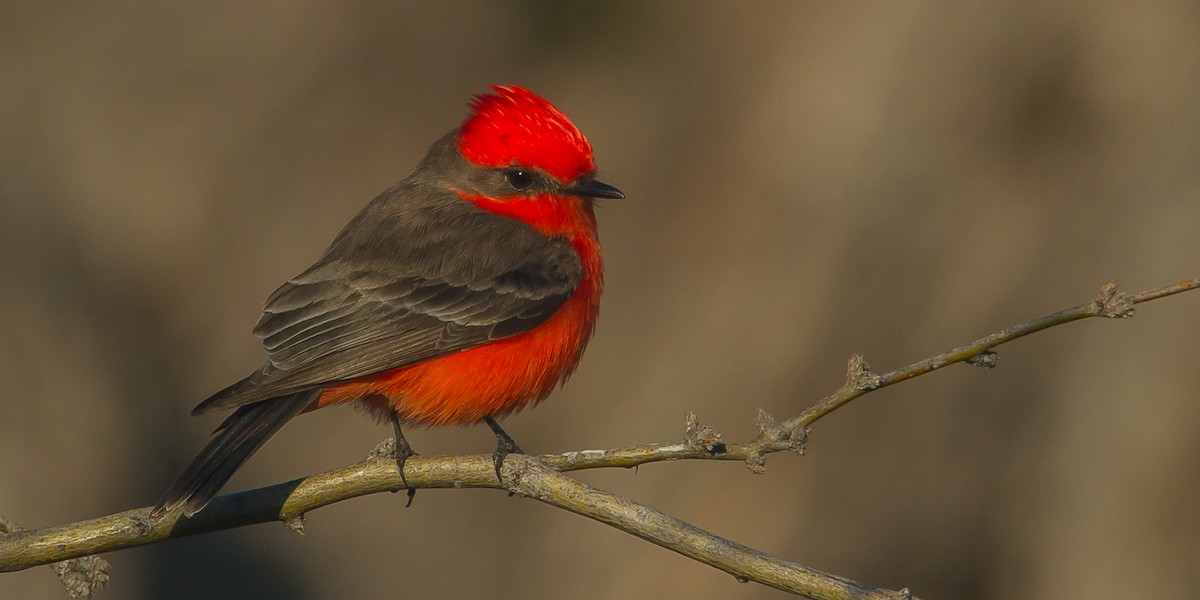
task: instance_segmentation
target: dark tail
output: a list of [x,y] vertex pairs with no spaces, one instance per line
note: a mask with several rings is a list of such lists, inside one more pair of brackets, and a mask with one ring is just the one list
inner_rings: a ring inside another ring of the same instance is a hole
[[286,423],[301,412],[319,396],[321,389],[314,389],[242,406],[229,416],[214,432],[215,436],[169,488],[151,513],[156,516],[172,511],[182,505],[186,516],[190,517],[205,507],[239,467]]

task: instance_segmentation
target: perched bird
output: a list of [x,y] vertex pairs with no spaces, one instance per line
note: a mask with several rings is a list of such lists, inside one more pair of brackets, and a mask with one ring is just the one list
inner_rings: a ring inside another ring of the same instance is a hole
[[394,426],[397,465],[403,478],[404,461],[413,454],[400,429],[405,424],[436,426],[487,423],[498,437],[495,465],[498,476],[505,454],[521,451],[495,420],[543,399],[573,372],[594,328],[603,284],[603,267],[592,200],[624,198],[620,190],[596,180],[591,144],[564,114],[533,92],[515,86],[492,86],[493,93],[476,96],[466,121],[434,143],[412,174],[374,199],[343,229],[316,263],[271,293],[254,331],[266,349],[266,362],[252,374],[200,403],[192,414],[235,408],[154,509],[157,515],[181,508],[188,517],[203,509],[238,468],[292,417],[327,406],[355,402]]

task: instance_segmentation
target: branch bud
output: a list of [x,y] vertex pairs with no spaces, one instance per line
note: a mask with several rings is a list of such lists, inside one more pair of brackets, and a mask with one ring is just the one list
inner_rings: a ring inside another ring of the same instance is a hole
[[710,427],[699,423],[695,413],[689,412],[686,416],[686,423],[684,439],[685,444],[692,448],[701,448],[710,453],[723,453],[726,445],[721,440],[721,435]]
[[1112,281],[1102,286],[1100,297],[1097,299],[1099,315],[1108,318],[1129,318],[1135,314],[1134,304],[1127,294],[1120,290],[1117,284]]
[[847,376],[845,386],[849,388],[861,390],[870,390],[878,387],[882,384],[881,377],[870,372],[870,368],[862,355],[856,354],[849,359],[847,367]]

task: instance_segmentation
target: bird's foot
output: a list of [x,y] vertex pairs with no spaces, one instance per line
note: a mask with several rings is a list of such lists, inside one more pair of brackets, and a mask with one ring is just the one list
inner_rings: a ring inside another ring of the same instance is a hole
[[404,471],[405,464],[410,457],[419,455],[413,449],[403,434],[400,425],[398,417],[393,413],[392,420],[394,431],[395,446],[393,452],[393,457],[396,462],[397,469],[403,484],[407,490],[407,500],[405,506],[406,509],[411,506],[417,490],[409,486]]
[[[483,419],[492,430],[497,438],[497,448],[493,456],[493,460],[496,474],[499,481],[503,483],[503,478],[501,472],[504,460],[510,454],[524,454],[524,452],[516,443],[500,426],[492,417],[488,416]],[[510,491],[510,496],[513,495]]]

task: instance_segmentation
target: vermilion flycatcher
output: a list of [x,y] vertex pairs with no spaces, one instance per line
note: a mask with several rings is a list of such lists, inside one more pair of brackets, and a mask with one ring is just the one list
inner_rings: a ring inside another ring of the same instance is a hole
[[624,197],[618,189],[595,180],[592,147],[575,125],[549,102],[518,86],[493,86],[494,93],[476,97],[463,124],[434,143],[413,174],[375,198],[347,225],[315,264],[271,294],[254,332],[263,342],[268,361],[256,372],[198,404],[193,415],[220,409],[236,409],[218,428],[213,439],[189,465],[155,508],[156,515],[181,507],[188,517],[201,510],[240,466],[288,421],[302,412],[355,401],[394,425],[397,465],[403,477],[404,460],[413,454],[402,434],[401,424],[437,425],[487,423],[499,438],[494,462],[498,473],[505,454],[521,451],[495,420],[543,399],[572,373],[593,330],[604,280],[592,199]]

